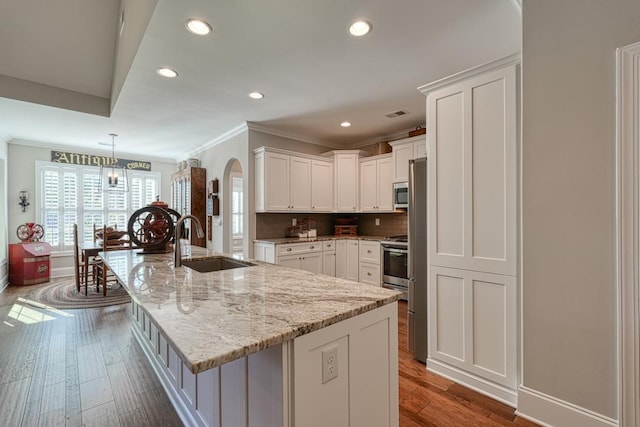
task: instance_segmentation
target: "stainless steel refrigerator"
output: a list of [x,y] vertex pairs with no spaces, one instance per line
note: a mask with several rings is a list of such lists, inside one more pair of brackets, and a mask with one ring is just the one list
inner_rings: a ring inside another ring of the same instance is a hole
[[409,280],[408,289],[408,349],[414,356],[418,360],[426,362],[427,354],[427,277],[428,271],[427,250],[428,246],[427,223],[427,158],[418,158],[409,162],[409,192],[408,215],[408,248],[409,252],[408,273]]

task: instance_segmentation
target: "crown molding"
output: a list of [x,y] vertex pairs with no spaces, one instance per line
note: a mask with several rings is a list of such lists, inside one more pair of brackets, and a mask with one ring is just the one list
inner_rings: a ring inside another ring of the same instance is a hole
[[521,64],[521,52],[517,52],[508,56],[473,67],[454,74],[419,87],[417,89],[427,97],[430,93],[436,90],[453,83],[484,73],[508,66]]
[[[53,143],[16,139],[11,139],[8,144],[55,150],[78,152],[79,151],[83,153],[101,155],[105,152],[110,158],[111,154],[111,150],[94,149],[92,148],[80,146],[75,146]],[[123,153],[127,157],[131,156],[134,160],[137,159],[153,162],[159,162],[175,164],[177,159],[136,154],[134,153]],[[119,157],[122,157],[122,154],[118,154]]]
[[215,146],[225,142],[230,139],[248,130],[247,121],[237,126],[222,134],[210,141],[204,144],[189,152],[188,157],[197,155]]
[[290,139],[315,145],[317,145],[334,149],[336,148],[335,144],[323,140],[312,138],[306,136],[284,131],[263,125],[252,122],[247,122],[247,127],[251,130],[263,133],[281,137]]

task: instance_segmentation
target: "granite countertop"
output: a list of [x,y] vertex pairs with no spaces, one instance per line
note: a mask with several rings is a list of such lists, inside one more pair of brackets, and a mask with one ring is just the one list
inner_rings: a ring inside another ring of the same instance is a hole
[[351,240],[360,240],[377,241],[381,241],[387,238],[383,236],[370,236],[366,235],[350,236],[344,236],[326,235],[324,236],[318,236],[314,238],[298,238],[294,237],[288,238],[257,239],[254,240],[254,243],[259,242],[265,243],[282,244],[301,243],[321,241],[346,239]]
[[[174,268],[173,253],[139,255],[140,250],[101,252],[104,260],[130,294],[131,298],[142,307],[172,344],[185,364],[195,374],[327,326],[396,301],[401,296],[398,292],[370,285],[251,260],[255,266],[204,273],[200,273],[185,266]],[[226,255],[195,246],[183,246],[183,259]]]

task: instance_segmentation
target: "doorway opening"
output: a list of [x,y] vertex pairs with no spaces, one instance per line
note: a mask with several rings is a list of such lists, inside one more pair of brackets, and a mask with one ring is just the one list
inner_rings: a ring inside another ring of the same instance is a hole
[[227,247],[226,251],[236,256],[242,257],[244,254],[244,248],[245,244],[244,237],[244,183],[242,167],[240,163],[237,159],[232,159],[227,167],[227,185],[226,192],[228,196],[229,203],[226,204],[227,229],[225,234],[227,239],[225,246]]

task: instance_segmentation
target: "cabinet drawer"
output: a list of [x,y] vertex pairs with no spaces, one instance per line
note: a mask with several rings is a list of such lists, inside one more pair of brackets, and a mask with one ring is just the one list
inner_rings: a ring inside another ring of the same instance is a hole
[[313,252],[322,252],[322,242],[310,242],[308,243],[282,244],[277,246],[277,252],[278,256],[295,254]]
[[360,262],[366,262],[375,264],[380,265],[380,246],[379,242],[371,241],[363,241],[361,240],[359,244],[359,258]]
[[320,242],[322,245],[322,250],[325,252],[334,252],[336,248],[335,244],[335,240],[330,240],[326,241]]
[[380,267],[379,265],[368,263],[363,263],[361,262],[359,266],[359,281],[364,283],[368,283],[376,285],[380,285],[381,282]]

